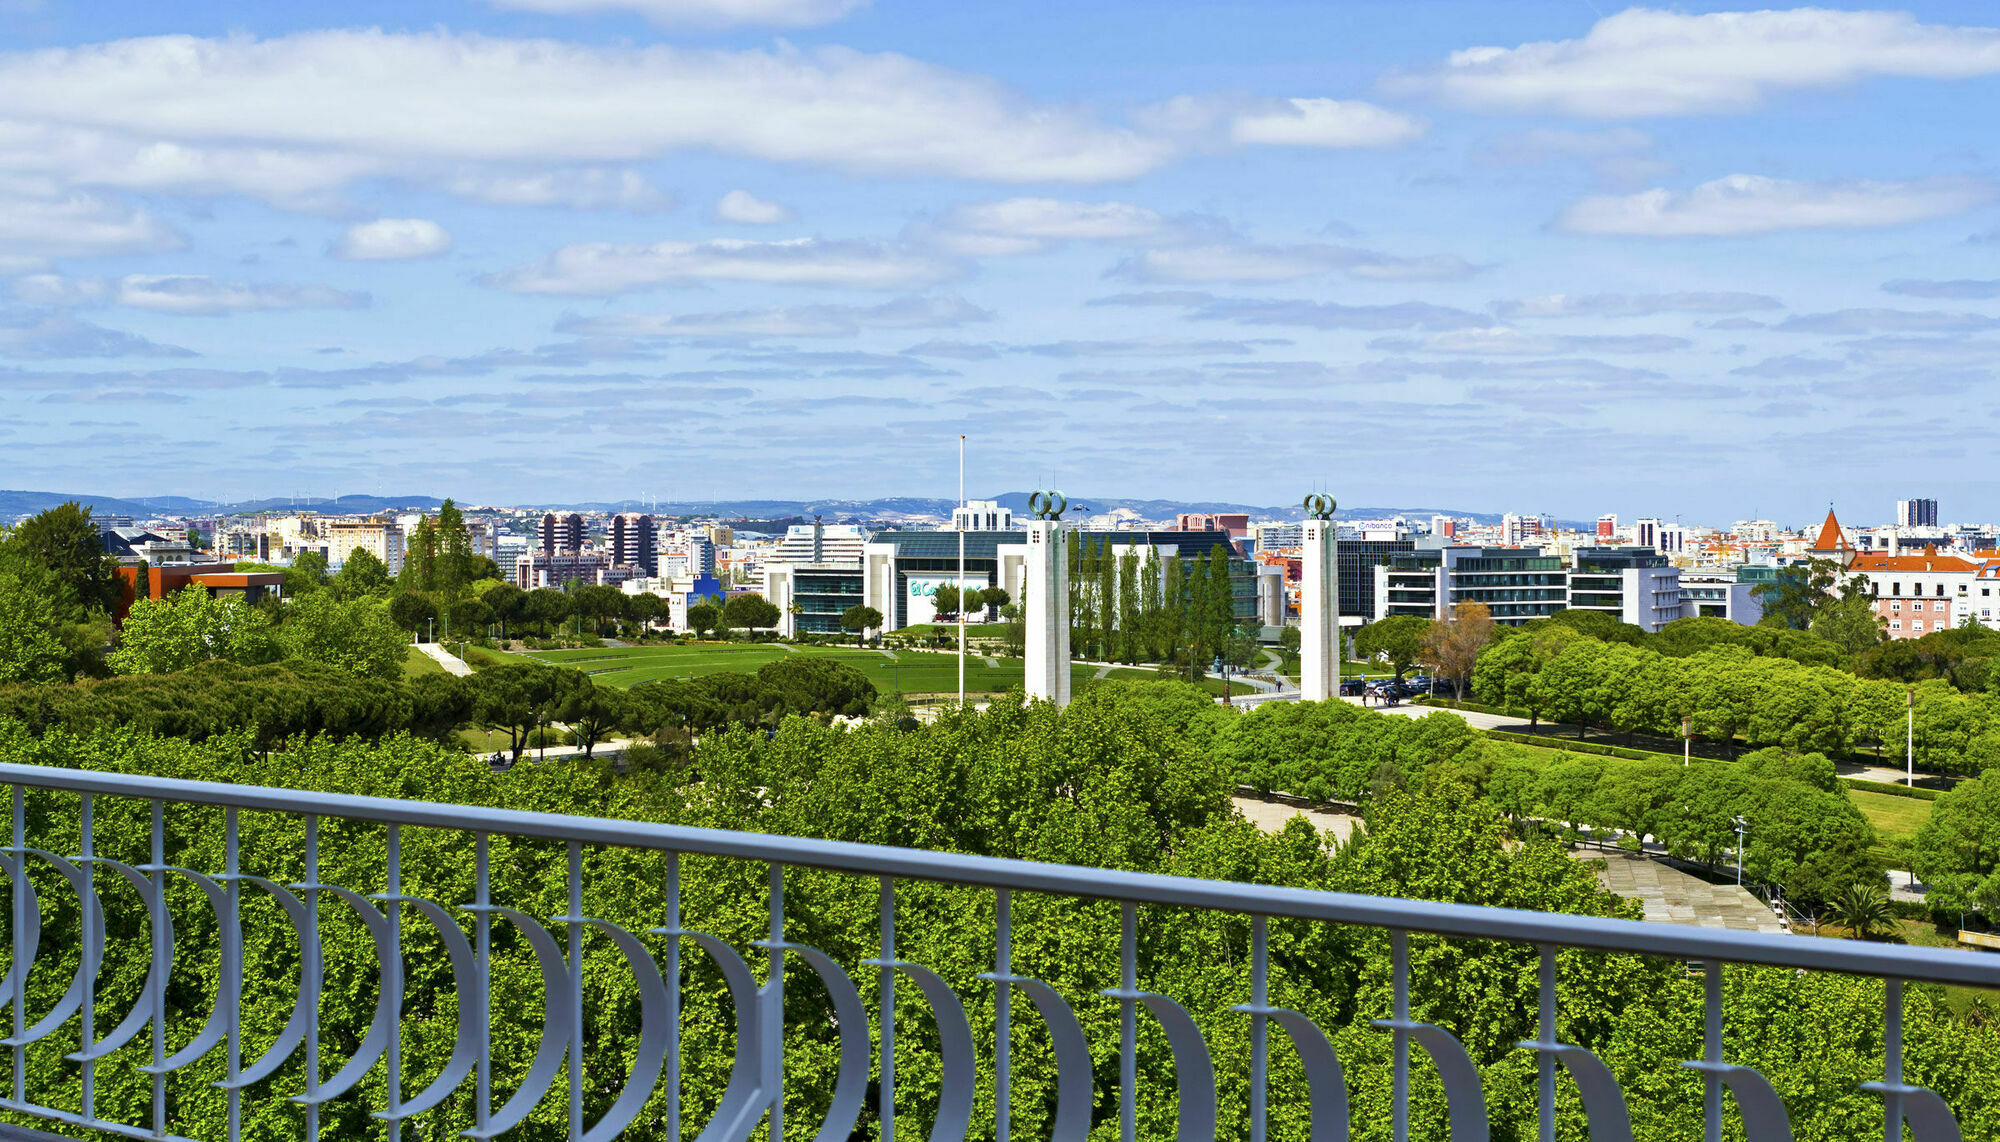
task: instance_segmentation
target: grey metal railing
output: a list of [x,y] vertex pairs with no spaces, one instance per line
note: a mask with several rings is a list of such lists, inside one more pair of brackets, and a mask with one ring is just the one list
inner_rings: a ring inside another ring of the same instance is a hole
[[[743,1142],[763,1120],[774,1142],[784,1139],[785,987],[788,960],[802,961],[826,989],[840,1058],[818,1142],[846,1140],[863,1110],[873,1064],[882,1140],[893,1138],[896,1110],[895,983],[910,980],[931,1008],[940,1056],[932,1142],[956,1142],[971,1125],[976,1077],[974,1033],[950,980],[897,955],[897,883],[930,882],[991,892],[995,918],[993,970],[976,976],[996,986],[992,1086],[995,1137],[1009,1140],[1013,996],[1025,995],[1048,1031],[1057,1068],[1051,1142],[1082,1142],[1091,1129],[1094,1093],[1090,1045],[1069,1000],[1048,985],[1012,971],[1013,905],[1017,893],[1116,902],[1121,912],[1119,985],[1101,992],[1119,1005],[1118,1115],[1122,1139],[1135,1140],[1140,1009],[1158,1023],[1171,1049],[1178,1107],[1177,1142],[1205,1142],[1223,1132],[1264,1142],[1269,1024],[1275,1023],[1296,1049],[1307,1080],[1313,1142],[1347,1138],[1347,1083],[1330,1038],[1305,1015],[1269,1004],[1268,922],[1290,919],[1372,927],[1389,933],[1393,972],[1392,1016],[1372,1024],[1392,1035],[1394,1142],[1409,1139],[1413,1045],[1422,1049],[1444,1090],[1453,1142],[1484,1142],[1489,1119],[1478,1068],[1450,1032],[1411,1019],[1409,936],[1414,933],[1515,942],[1539,951],[1539,1036],[1519,1046],[1537,1051],[1540,1138],[1555,1138],[1557,1065],[1574,1079],[1594,1142],[1630,1142],[1631,1128],[1620,1084],[1594,1053],[1557,1038],[1556,950],[1564,947],[1675,958],[1704,964],[1704,1057],[1683,1064],[1703,1073],[1707,1139],[1723,1136],[1723,1090],[1731,1092],[1750,1140],[1790,1139],[1786,1107],[1759,1071],[1724,1061],[1722,975],[1725,964],[1768,965],[1876,977],[1885,981],[1884,1079],[1861,1087],[1884,1096],[1884,1139],[1899,1142],[1905,1123],[1919,1142],[1956,1142],[1958,1124],[1939,1095],[1903,1081],[1902,1006],[1904,981],[2000,986],[2000,965],[1982,954],[1357,895],[617,820],[0,764],[0,784],[12,785],[12,843],[0,851],[0,868],[12,882],[12,959],[0,996],[11,1008],[12,1091],[0,1108],[67,1126],[139,1138],[176,1138],[166,1079],[222,1050],[227,1137],[240,1136],[244,1091],[302,1057],[305,1136],[320,1137],[322,1107],[347,1097],[378,1064],[386,1070],[386,1100],[373,1114],[389,1137],[472,1082],[473,1138],[499,1137],[521,1125],[567,1074],[566,1136],[596,1142],[621,1137],[661,1086],[678,1093],[682,1075],[682,941],[699,946],[722,977],[735,1010],[735,1050],[726,1088],[697,1142]],[[1210,910],[1250,917],[1249,1002],[1230,1009],[1251,1019],[1249,1122],[1219,1123],[1215,1069],[1202,1029],[1176,1000],[1139,989],[1136,913],[1141,905]],[[879,881],[880,955],[856,965],[876,970],[882,1014],[873,1029],[857,986],[835,959],[786,937],[786,870],[820,869]],[[584,934],[596,930],[616,946],[637,988],[641,1028],[625,1082],[594,1122],[585,1116]],[[767,867],[769,973],[760,985],[734,946],[682,924],[682,856],[729,858]],[[547,994],[543,1025],[526,1078],[494,1107],[489,965],[495,919],[513,925],[532,952]],[[243,886],[277,902],[300,948],[293,1012],[257,1060],[243,1060]],[[438,934],[456,991],[456,1041],[424,1089],[405,1094],[403,937],[412,912]],[[665,853],[655,934],[675,948],[663,965],[633,931],[583,914],[585,846]],[[213,1007],[191,1041],[168,1051],[169,984],[176,951],[168,885],[191,884],[215,917],[220,973]],[[379,969],[379,998],[367,1029],[321,1027],[321,899],[342,901],[366,929]],[[142,900],[150,960],[141,996],[101,1038],[95,980],[106,959],[106,914],[92,875],[100,866],[128,884]],[[536,917],[490,899],[489,845],[493,837],[530,838],[565,846],[567,911],[548,920],[566,932],[566,946]],[[444,904],[402,893],[402,828],[442,829],[469,836],[475,889],[469,937]],[[45,863],[74,892],[80,939],[73,981],[47,1012],[30,1012],[28,980],[43,946],[43,904],[29,862]],[[331,819],[380,825],[388,840],[382,893],[320,882],[320,823]],[[280,814],[303,823],[303,879],[288,886],[240,867],[240,814]],[[96,1064],[149,1031],[152,1103],[143,1124],[98,1116]],[[223,868],[216,874],[166,864],[169,805],[221,811]],[[38,1100],[28,1081],[27,1050],[74,1024],[81,1095],[74,1111]],[[98,797],[150,805],[149,861],[129,864],[97,854],[93,830]],[[80,850],[69,857],[28,843],[29,792],[77,798]],[[676,1142],[683,1135],[679,1097],[668,1097],[657,1135]],[[327,1076],[322,1054],[334,1030],[357,1045]]]

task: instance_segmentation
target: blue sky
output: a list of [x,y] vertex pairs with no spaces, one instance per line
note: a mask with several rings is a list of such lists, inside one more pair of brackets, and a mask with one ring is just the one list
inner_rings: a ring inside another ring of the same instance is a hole
[[1976,3],[1751,11],[1705,4],[1650,11],[1588,3],[945,4],[855,0],[549,0],[261,5],[0,1],[0,486],[126,495],[453,494],[472,502],[953,494],[958,433],[967,433],[973,494],[1055,483],[1092,494],[1288,503],[1316,485],[1351,503],[1426,503],[1471,509],[1804,520],[1832,498],[1859,522],[1887,516],[1896,497],[1934,495],[1951,519],[1999,519],[1986,459],[2000,351],[2000,15]]

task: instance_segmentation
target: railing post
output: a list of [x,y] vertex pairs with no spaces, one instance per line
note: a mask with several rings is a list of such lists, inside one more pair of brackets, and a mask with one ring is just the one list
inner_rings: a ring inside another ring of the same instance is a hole
[[583,1110],[583,1019],[582,993],[583,963],[582,850],[580,842],[572,841],[568,843],[568,935],[570,1010],[568,1077],[569,1081],[569,1138],[581,1139],[584,1133]]
[[1410,1081],[1409,1066],[1410,1034],[1406,1026],[1410,1022],[1408,935],[1405,930],[1395,929],[1391,931],[1393,984],[1392,1017],[1397,1025],[1393,1028],[1392,1142],[1408,1142]]
[[400,920],[401,915],[400,826],[392,824],[388,827],[385,879],[391,939],[389,962],[383,965],[383,989],[392,989],[395,1001],[389,1013],[390,1020],[386,1049],[387,1103],[385,1121],[387,1142],[396,1142],[400,1138],[401,1106],[401,1019],[403,999],[403,980]]
[[[152,945],[155,962],[163,966],[170,933],[165,891],[166,875],[164,848],[164,802],[155,798],[151,803],[150,857],[153,870],[153,893],[156,907],[152,915]],[[164,970],[153,973],[152,1015],[153,1081],[152,1087],[153,1135],[162,1138],[166,1136],[166,1106],[165,1037],[167,1020]]]
[[[1543,1044],[1554,1044],[1558,1042],[1557,1032],[1555,958],[1555,949],[1547,944],[1539,946],[1538,980],[1539,984],[1539,1015],[1540,1037]],[[1555,1057],[1552,1051],[1545,1049],[1538,1052],[1538,1122],[1540,1142],[1555,1142]]]
[[681,858],[679,852],[668,852],[667,857],[667,901],[669,940],[666,977],[667,1009],[666,1070],[667,1094],[665,1142],[680,1142],[681,1124],[681,972],[680,930],[682,926],[681,907]]
[[1902,1117],[1903,1053],[1902,1032],[1903,980],[1896,978],[1885,979],[1884,1047],[1885,1051],[1884,1110],[1884,1142],[1902,1142]]
[[995,1087],[996,1142],[1009,1142],[1010,1123],[1011,1039],[1011,983],[1007,980],[1011,973],[1011,892],[1007,888],[996,889],[996,1022]]
[[[320,1111],[318,1095],[320,1082],[320,1032],[319,975],[323,967],[316,957],[302,957],[301,968],[302,981],[310,977],[312,981],[311,1007],[305,1030],[306,1051],[305,1074],[306,1140],[314,1142],[319,1138]],[[308,815],[305,819],[304,893],[312,931],[317,945],[319,920],[318,901],[319,872],[318,815]]]
[[895,893],[893,879],[884,876],[879,882],[880,940],[880,957],[883,965],[879,970],[880,1002],[880,1071],[879,1094],[881,1127],[880,1142],[893,1142],[895,1123],[895,986],[896,979],[895,922]]
[[784,938],[784,875],[782,863],[771,861],[768,867],[769,901],[769,977],[766,985],[763,1009],[764,1029],[762,1040],[764,1085],[770,1099],[769,1126],[769,1142],[783,1142],[784,1092],[783,1088],[784,1022],[783,997],[785,954],[782,946]]
[[1267,1016],[1263,1013],[1268,1004],[1267,918],[1261,914],[1252,917],[1252,1013],[1251,1036],[1252,1064],[1250,1099],[1251,1142],[1264,1142],[1267,1126]]
[[[92,794],[84,793],[80,798],[80,865],[85,891],[83,915],[84,962],[100,962],[103,937],[100,912],[88,906],[94,897],[94,807]],[[95,973],[85,973],[81,1004],[80,1052],[88,1056],[95,1043]],[[87,1056],[81,1063],[81,1114],[86,1122],[95,1120],[95,1060]]]
[[12,788],[12,851],[16,861],[12,890],[12,958],[15,974],[15,990],[12,999],[12,1023],[13,1101],[20,1105],[26,1102],[24,1033],[27,1027],[26,1010],[30,964],[24,962],[24,933],[27,927],[27,886],[28,870],[25,827],[24,788],[16,783]]
[[490,899],[489,834],[483,831],[475,833],[475,951],[477,986],[478,1055],[476,1061],[475,1128],[483,1138],[490,1116],[491,1084],[491,1031]]
[[1126,901],[1122,906],[1121,961],[1121,990],[1125,993],[1121,1000],[1120,1120],[1120,1135],[1122,1142],[1136,1142],[1136,1106],[1137,1000],[1133,997],[1137,991],[1136,956],[1136,905]]
[[228,1142],[241,1142],[241,1090],[237,1083],[241,1065],[241,1004],[242,995],[241,930],[239,866],[239,823],[237,807],[225,807],[225,833],[224,888],[227,903],[224,929],[221,933],[221,976],[217,1001],[224,1005],[226,1036],[226,1072],[229,1083],[225,1092]]
[[1723,961],[1711,960],[1706,962],[1704,976],[1704,1061],[1712,1066],[1704,1072],[1704,1142],[1722,1142],[1723,1081],[1719,1069],[1724,1060],[1722,993]]

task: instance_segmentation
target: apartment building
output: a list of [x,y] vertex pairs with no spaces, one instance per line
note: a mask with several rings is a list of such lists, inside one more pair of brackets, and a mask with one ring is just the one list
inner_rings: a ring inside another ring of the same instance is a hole
[[366,550],[383,563],[393,576],[402,570],[406,553],[406,534],[395,521],[383,518],[352,520],[321,520],[318,526],[319,536],[324,545],[329,566],[336,568],[345,563],[356,550]]

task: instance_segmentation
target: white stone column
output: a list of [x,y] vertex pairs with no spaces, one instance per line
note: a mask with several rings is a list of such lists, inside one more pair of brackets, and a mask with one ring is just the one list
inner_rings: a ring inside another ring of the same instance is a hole
[[1301,695],[1304,700],[1323,700],[1336,696],[1340,661],[1336,526],[1331,520],[1308,519],[1302,524],[1300,621],[1301,625]]
[[1025,610],[1025,686],[1029,698],[1054,700],[1059,706],[1066,706],[1071,696],[1070,618],[1067,547],[1058,521],[1036,520],[1027,524],[1025,570],[1021,603]]

